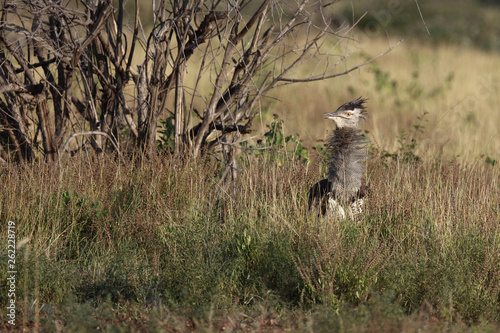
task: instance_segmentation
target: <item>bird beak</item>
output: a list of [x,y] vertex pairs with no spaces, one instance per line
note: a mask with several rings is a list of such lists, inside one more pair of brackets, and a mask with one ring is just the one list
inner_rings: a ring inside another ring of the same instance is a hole
[[334,113],[324,113],[324,118],[328,119],[332,119],[336,117]]

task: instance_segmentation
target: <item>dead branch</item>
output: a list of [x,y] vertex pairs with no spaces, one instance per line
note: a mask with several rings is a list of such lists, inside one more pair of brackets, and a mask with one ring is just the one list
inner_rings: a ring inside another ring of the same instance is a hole
[[59,159],[60,159],[73,139],[78,136],[87,135],[101,135],[109,138],[111,143],[116,146],[115,147],[116,151],[120,154],[121,154],[119,149],[112,139],[107,133],[98,131],[87,131],[83,132],[73,133],[66,141],[60,153],[59,154]]
[[[14,150],[13,158],[26,161],[38,158],[57,163],[75,137],[90,135],[90,143],[97,154],[115,150],[119,153],[128,147],[137,147],[150,156],[157,154],[157,125],[164,115],[172,115],[172,129],[167,129],[162,140],[172,140],[172,153],[179,157],[188,154],[196,158],[207,152],[220,154],[220,158],[230,169],[225,175],[229,179],[236,177],[235,149],[242,138],[251,132],[258,102],[266,103],[265,96],[273,89],[282,85],[332,79],[349,73],[376,60],[389,52],[402,41],[389,46],[385,51],[369,60],[347,67],[346,60],[357,48],[339,51],[342,40],[360,46],[354,38],[356,22],[340,31],[335,30],[324,10],[326,6],[303,0],[293,2],[281,0],[264,0],[255,8],[250,0],[221,1],[217,0],[154,0],[153,17],[139,11],[139,0],[134,1],[135,7],[128,23],[125,1],[117,0],[116,5],[106,0],[87,1],[71,0],[67,3],[42,0],[18,0],[15,6],[2,2],[0,32],[0,125],[8,141],[2,149],[3,161],[11,157],[5,152]],[[301,68],[311,63],[314,69],[301,76]]]

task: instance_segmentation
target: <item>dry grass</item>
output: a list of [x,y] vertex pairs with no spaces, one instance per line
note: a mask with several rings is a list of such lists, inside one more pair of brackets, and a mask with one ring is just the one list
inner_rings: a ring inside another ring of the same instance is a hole
[[[320,115],[359,95],[369,98],[370,119],[364,126],[373,144],[366,178],[373,192],[366,214],[357,221],[330,221],[307,213],[307,192],[310,186],[323,177],[322,157],[310,150],[311,162],[305,164],[284,150],[257,155],[240,155],[238,178],[229,188],[217,186],[222,166],[210,156],[203,160],[183,162],[164,156],[152,161],[133,156],[126,161],[98,160],[82,154],[64,161],[56,171],[41,163],[0,170],[0,220],[17,222],[17,241],[28,240],[18,251],[18,330],[40,326],[40,331],[65,331],[104,330],[176,332],[201,331],[341,331],[374,332],[462,331],[499,329],[500,321],[500,241],[500,183],[500,168],[484,162],[486,157],[499,160],[498,114],[498,56],[451,46],[432,47],[405,43],[380,61],[338,80],[282,88],[274,95],[283,101],[263,103],[262,128],[255,134],[259,138],[275,112],[284,120],[284,134],[298,133],[307,147],[316,146],[332,128]],[[385,40],[363,40],[363,51],[373,56],[385,49]],[[415,138],[415,148],[400,147],[401,129],[408,131],[406,144]],[[412,130],[422,112],[429,112],[422,122],[423,134]],[[6,272],[0,273],[0,289],[6,290]],[[0,306],[6,306],[6,292],[0,293]],[[2,322],[0,330],[12,329]],[[404,159],[406,152],[417,158]],[[392,156],[381,157],[387,150]],[[6,249],[5,237],[0,242]]]
[[[425,134],[422,143],[419,147],[419,152],[435,156],[441,153],[468,162],[484,160],[486,156],[499,160],[500,144],[498,126],[500,115],[498,111],[500,104],[500,78],[496,73],[500,60],[496,54],[449,45],[433,46],[412,42],[404,42],[385,57],[377,61],[376,67],[368,66],[336,80],[282,88],[274,95],[282,101],[272,104],[272,113],[278,114],[285,122],[286,130],[290,133],[298,133],[308,146],[315,145],[317,140],[324,140],[333,125],[323,120],[322,114],[336,108],[345,102],[359,96],[369,98],[368,109],[370,118],[363,128],[370,132],[369,137],[384,150],[395,151],[398,146],[396,138],[402,129],[408,130],[417,121],[416,117],[428,112]],[[378,39],[361,40],[363,52],[374,57],[387,47],[387,41]],[[355,57],[350,63],[354,63],[360,59]],[[389,75],[384,80],[383,74]]]
[[[103,163],[80,159],[63,164],[60,170],[50,170],[44,165],[5,170],[1,177],[6,189],[0,196],[1,219],[18,221],[18,240],[29,237],[30,241],[19,250],[19,278],[37,276],[35,280],[27,279],[19,290],[20,326],[24,317],[28,326],[38,324],[49,332],[58,321],[75,331],[84,328],[136,326],[138,330],[179,331],[232,329],[285,331],[323,330],[335,326],[341,331],[416,331],[420,329],[466,331],[464,324],[490,326],[500,321],[497,304],[500,290],[499,241],[499,169],[483,164],[460,164],[455,161],[422,160],[411,164],[377,156],[369,160],[368,181],[374,192],[367,212],[359,221],[329,221],[307,213],[307,190],[320,176],[320,170],[288,156],[269,154],[241,161],[237,182],[228,188],[217,188],[218,164],[210,159],[184,163],[165,157],[152,161],[107,162]],[[35,298],[41,306],[40,319],[36,321]],[[84,314],[75,318],[74,310]]]

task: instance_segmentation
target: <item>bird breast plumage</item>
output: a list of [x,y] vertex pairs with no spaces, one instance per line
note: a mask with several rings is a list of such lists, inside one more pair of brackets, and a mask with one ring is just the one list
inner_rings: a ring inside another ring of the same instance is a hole
[[329,175],[328,179],[331,184],[332,190],[337,198],[347,200],[356,195],[362,184],[362,179],[365,169],[364,161],[367,157],[366,148],[366,141],[356,128],[338,128],[329,139],[328,147],[331,158],[328,171]]

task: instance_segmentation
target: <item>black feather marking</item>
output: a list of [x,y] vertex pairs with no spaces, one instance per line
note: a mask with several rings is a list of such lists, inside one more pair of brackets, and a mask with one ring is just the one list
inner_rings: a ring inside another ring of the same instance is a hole
[[366,102],[368,100],[361,97],[358,98],[352,101],[348,102],[344,104],[337,109],[340,111],[349,110],[360,109],[365,110],[364,102],[365,104]]
[[313,207],[318,207],[320,215],[325,215],[327,206],[328,196],[329,191],[330,193],[331,187],[327,179],[322,179],[311,187],[309,191],[309,196],[308,201],[309,211],[311,211]]

